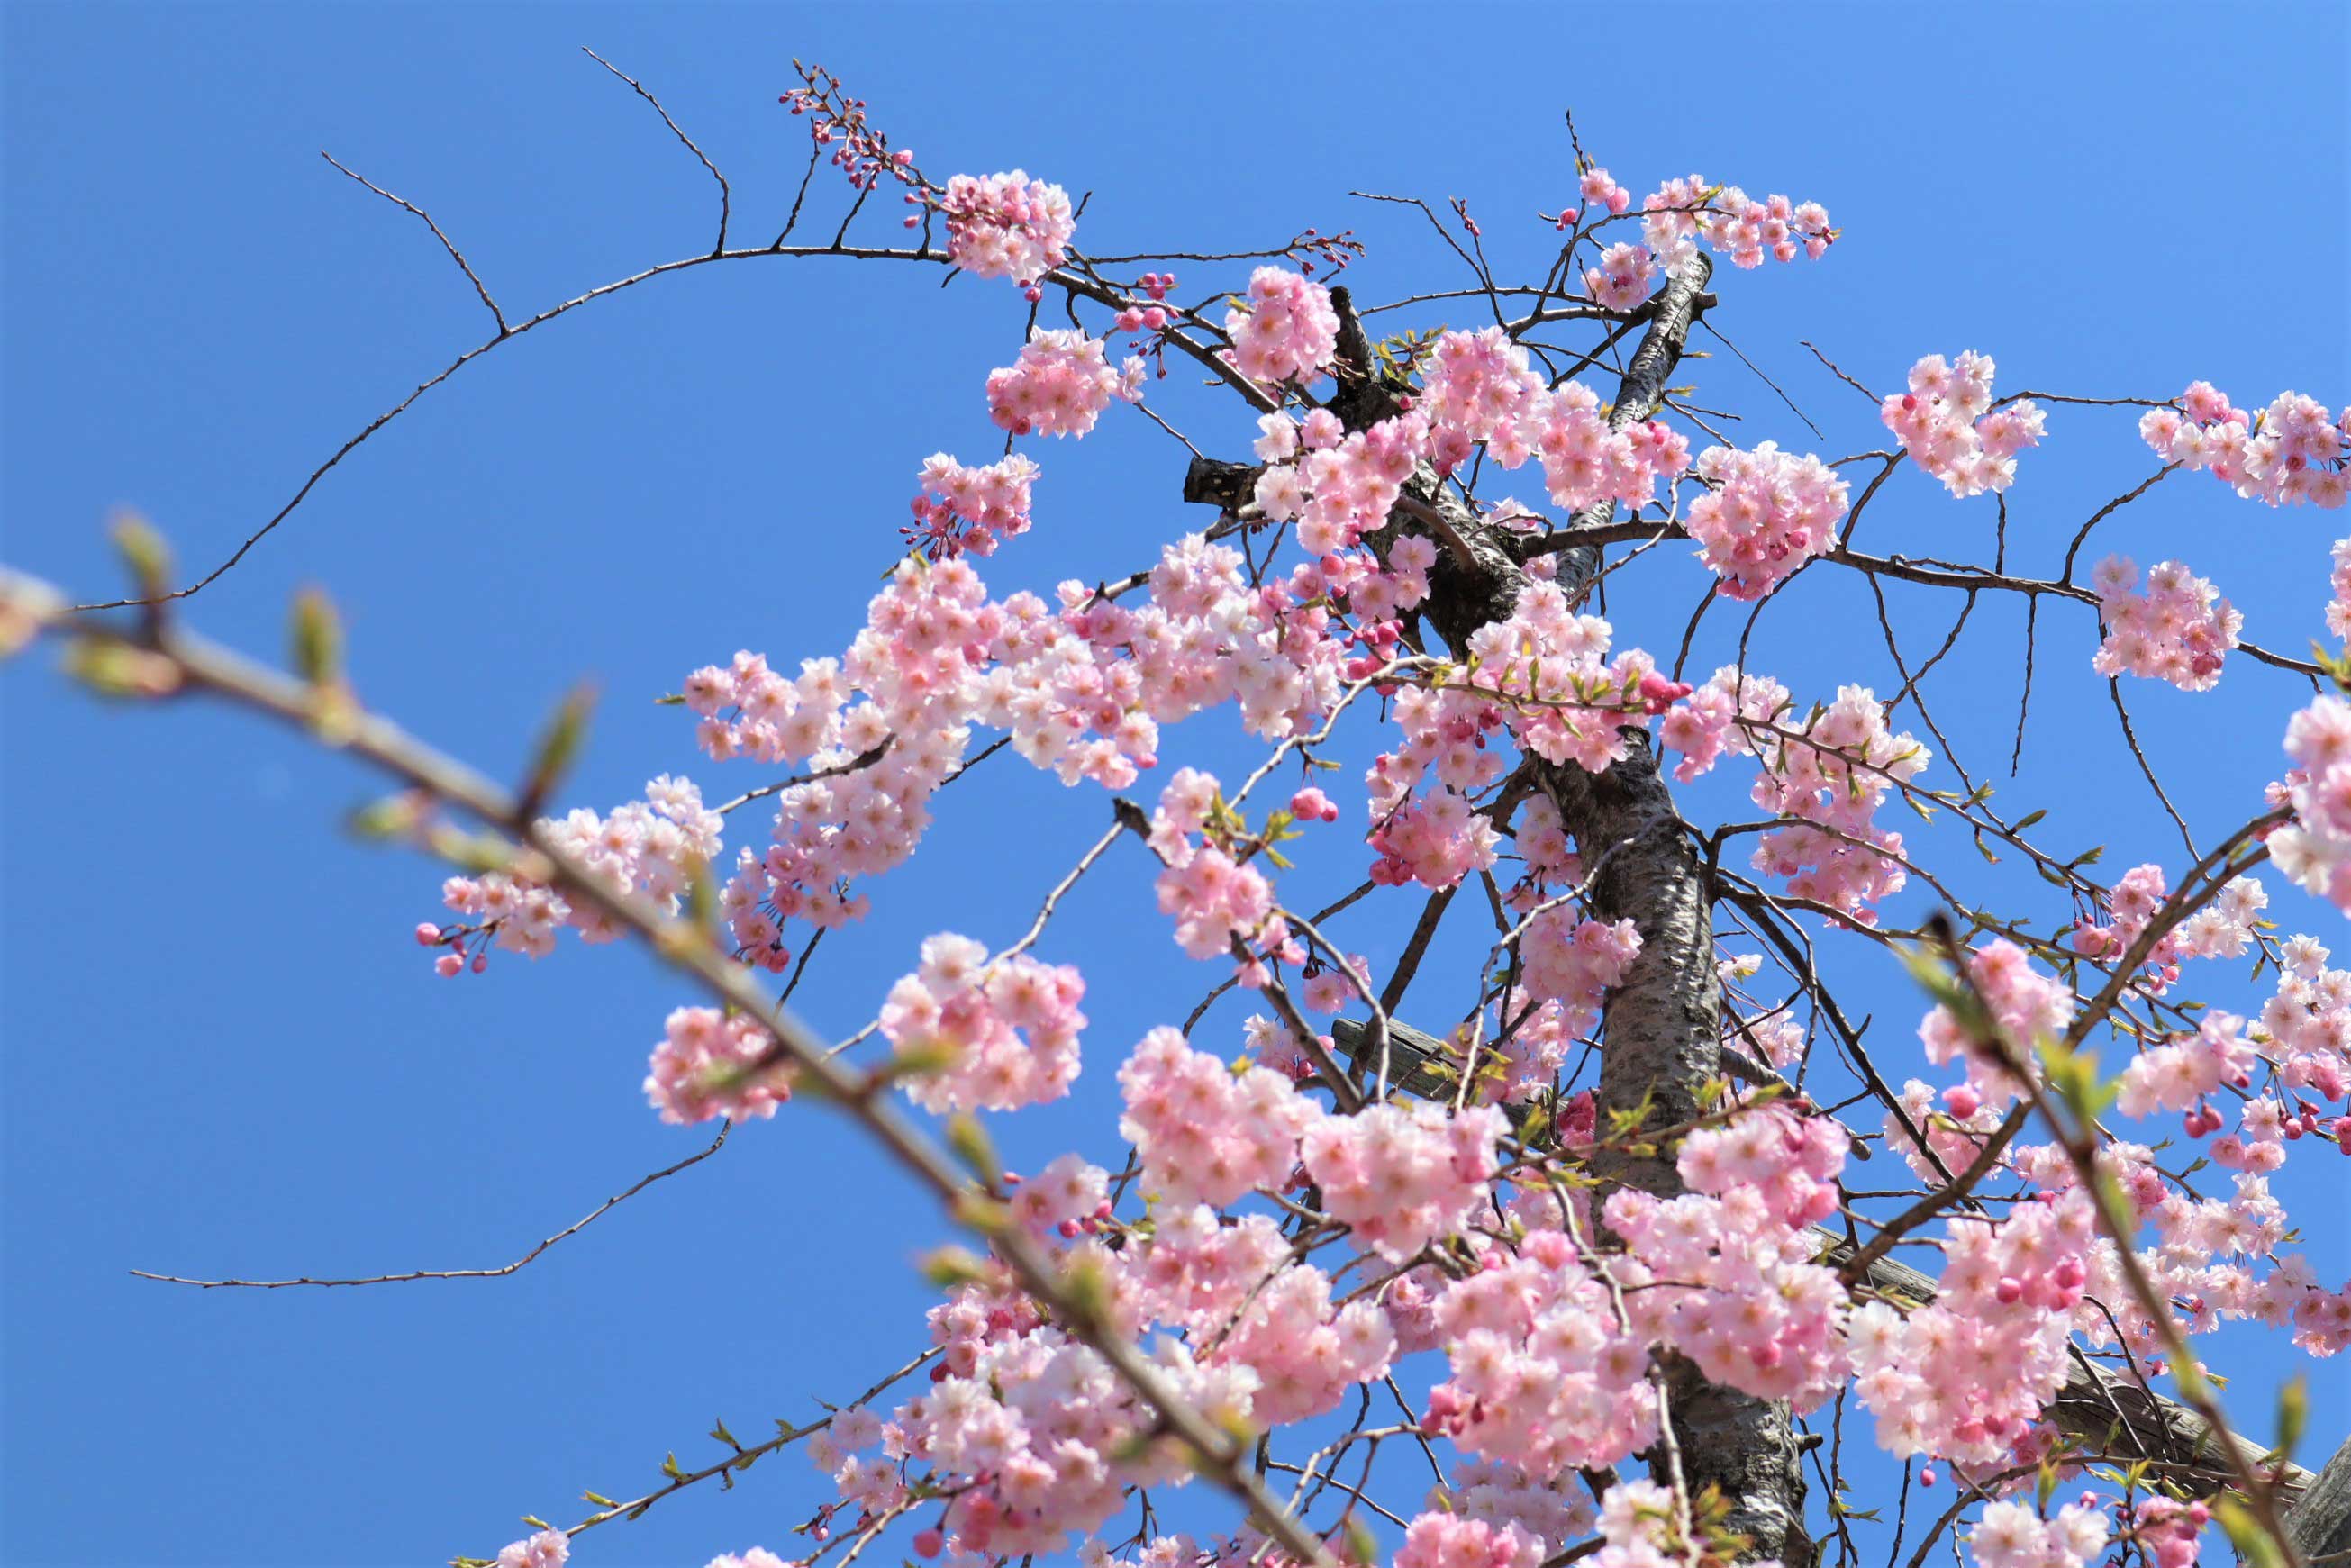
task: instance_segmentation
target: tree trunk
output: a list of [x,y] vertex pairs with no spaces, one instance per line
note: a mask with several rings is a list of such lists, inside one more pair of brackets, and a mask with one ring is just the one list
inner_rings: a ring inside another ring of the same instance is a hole
[[[1604,1110],[1630,1107],[1648,1098],[1656,1124],[1689,1120],[1698,1113],[1697,1089],[1719,1072],[1720,1023],[1710,899],[1697,852],[1675,808],[1645,728],[1627,727],[1628,756],[1601,775],[1529,761],[1533,783],[1553,800],[1593,878],[1590,903],[1595,918],[1633,920],[1643,945],[1623,982],[1606,998],[1599,1099]],[[1668,1397],[1684,1479],[1693,1493],[1717,1486],[1729,1504],[1729,1527],[1749,1538],[1743,1559],[1776,1558],[1799,1568],[1813,1555],[1804,1525],[1801,1454],[1787,1408],[1706,1380],[1692,1364],[1675,1357],[1668,1365]],[[1423,613],[1458,656],[1478,628],[1509,617],[1528,581],[1504,531],[1486,526],[1426,466],[1405,486],[1408,497],[1375,546],[1405,531],[1431,533],[1412,512],[1435,510],[1464,549],[1435,532],[1440,549]],[[1653,416],[1704,299],[1710,266],[1702,256],[1659,292],[1609,417],[1618,429]],[[1350,302],[1336,289],[1350,361],[1332,405],[1351,428],[1362,428],[1392,412],[1395,392],[1373,379]],[[1610,1157],[1599,1175],[1663,1196],[1681,1190],[1672,1158]],[[1573,599],[1585,591],[1599,570],[1600,549],[1575,546],[1561,552],[1556,580]],[[1186,495],[1216,489],[1213,465],[1196,465]],[[1572,528],[1597,528],[1611,520],[1613,504],[1576,517]]]

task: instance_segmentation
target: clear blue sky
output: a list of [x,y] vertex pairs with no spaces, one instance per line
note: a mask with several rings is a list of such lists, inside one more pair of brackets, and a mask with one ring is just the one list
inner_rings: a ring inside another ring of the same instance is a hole
[[[1093,196],[1079,241],[1094,251],[1218,247],[1354,225],[1374,246],[1353,280],[1367,299],[1456,281],[1426,235],[1349,188],[1468,197],[1505,267],[1537,268],[1572,172],[1559,110],[1635,192],[1688,170],[1825,203],[1847,235],[1825,263],[1727,277],[1719,321],[1829,433],[1820,443],[1727,355],[1700,367],[1708,401],[1750,415],[1742,434],[1836,455],[1881,444],[1872,413],[1795,346],[1805,336],[1881,388],[1924,351],[1991,351],[2006,389],[2167,395],[2200,374],[2255,406],[2283,387],[2346,398],[2346,24],[2335,5],[1525,8],[131,6],[15,4],[5,7],[5,559],[95,596],[116,591],[101,518],[134,504],[205,566],[258,525],[338,444],[483,334],[485,313],[423,226],[320,162],[320,148],[431,211],[514,315],[710,243],[712,184],[640,101],[577,51],[587,43],[654,89],[730,175],[740,235],[774,233],[804,146],[776,102],[795,53],[837,68],[935,171],[1025,168]],[[569,1521],[581,1487],[633,1496],[670,1448],[696,1460],[714,1414],[746,1434],[851,1393],[918,1344],[927,1292],[905,1266],[935,1220],[825,1113],[798,1106],[506,1280],[324,1291],[194,1293],[130,1279],[127,1270],[276,1276],[496,1265],[699,1142],[645,1111],[636,1083],[676,986],[633,955],[580,950],[438,982],[403,933],[434,911],[433,867],[349,843],[335,824],[373,781],[294,737],[219,711],[100,712],[33,660],[4,674],[5,1448],[0,1554],[8,1563],[420,1563],[496,1548],[528,1510]],[[860,620],[925,455],[993,451],[979,382],[1019,341],[1012,292],[889,267],[766,262],[705,268],[603,301],[475,364],[332,473],[287,527],[190,609],[217,636],[274,652],[294,588],[324,582],[343,604],[363,695],[464,757],[510,770],[547,706],[582,674],[609,694],[574,798],[606,807],[679,768],[728,792],[761,779],[696,763],[683,720],[648,699],[740,646],[787,658],[838,651]],[[824,955],[803,995],[821,1027],[855,1028],[931,929],[1008,939],[1107,810],[1001,758],[947,802],[935,842]],[[1087,884],[1042,949],[1091,973],[1089,1069],[1073,1101],[1013,1124],[1014,1158],[1110,1150],[1111,1063],[1147,1026],[1178,1020],[1211,977],[1180,959],[1129,862]],[[1043,446],[1039,528],[987,568],[998,589],[1125,573],[1181,528],[1179,448],[1130,417],[1085,444]],[[2126,865],[2177,852],[2120,751],[2081,615],[2046,623],[2025,775],[2002,799],[2053,807],[2052,835]],[[2327,521],[2255,508],[2208,481],[2168,486],[2103,536],[2147,561],[2179,552],[2248,608],[2252,634],[2291,652],[2322,631]],[[2271,776],[2294,683],[2239,660],[2214,697],[2133,691],[2152,749],[2191,814],[2241,821]],[[797,1456],[582,1540],[581,1563],[679,1563],[787,1534],[818,1494]],[[2120,418],[2057,414],[2016,496],[2014,538],[2031,560],[2153,465]],[[2014,719],[2019,616],[1988,605],[1938,694],[1965,755],[1989,768]],[[1906,470],[1871,528],[1881,546],[1960,556],[1983,547],[1991,517]],[[1763,632],[1755,660],[1807,689],[1885,670],[1818,638],[1853,608],[1830,591]],[[2339,1166],[2288,1183],[2328,1281],[2346,1274]],[[1842,958],[1898,1073],[1916,1000],[1865,951]],[[2229,1336],[2233,1403],[2260,1432],[2288,1357],[2262,1338]],[[1670,643],[1698,582],[1688,564],[1616,614],[1626,642]],[[1195,440],[1237,454],[1247,422],[1171,380],[1165,403]],[[2342,1437],[2351,1381],[2319,1369],[2314,1441]],[[2351,931],[2273,880],[2284,922],[2351,946]],[[1352,884],[1360,862],[1332,846],[1301,870],[1306,887]],[[1948,605],[1899,601],[1906,637],[1940,636]],[[1183,744],[1238,756],[1216,723]]]

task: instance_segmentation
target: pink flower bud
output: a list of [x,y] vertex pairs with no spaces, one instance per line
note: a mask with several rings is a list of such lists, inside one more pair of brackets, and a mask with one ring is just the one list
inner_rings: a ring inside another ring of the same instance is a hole
[[414,937],[419,946],[430,946],[438,945],[441,939],[441,934],[437,925],[428,922],[420,924],[415,927]]

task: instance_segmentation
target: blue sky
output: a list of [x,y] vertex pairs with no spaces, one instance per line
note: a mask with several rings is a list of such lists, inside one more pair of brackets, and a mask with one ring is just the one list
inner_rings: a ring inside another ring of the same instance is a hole
[[[1740,435],[1838,455],[1881,444],[1873,413],[1796,346],[1805,337],[1881,389],[1923,352],[1993,352],[2001,387],[2163,396],[2204,375],[2254,407],[2283,388],[2346,397],[2345,19],[2335,6],[1682,6],[1578,15],[1502,7],[1152,7],[1070,15],[990,7],[129,6],[15,4],[5,11],[5,559],[98,597],[116,591],[101,520],[131,504],[209,567],[351,434],[483,335],[486,313],[420,224],[329,169],[320,149],[432,212],[514,316],[709,245],[713,187],[643,104],[577,50],[586,43],[654,90],[730,176],[740,235],[773,234],[804,147],[777,103],[795,54],[836,68],[933,170],[1028,169],[1092,196],[1078,240],[1091,250],[1223,249],[1352,225],[1374,249],[1351,279],[1367,301],[1458,281],[1427,235],[1350,188],[1468,198],[1503,270],[1539,270],[1572,170],[1560,110],[1636,193],[1688,170],[1826,204],[1846,235],[1825,262],[1726,277],[1719,323],[1827,433],[1814,437],[1727,354],[1697,368],[1706,402],[1748,415]],[[374,781],[298,738],[216,709],[99,710],[32,659],[0,674],[5,1141],[0,1556],[10,1563],[399,1563],[495,1550],[526,1511],[570,1521],[581,1488],[634,1496],[671,1449],[694,1461],[714,1414],[744,1433],[855,1391],[916,1345],[928,1294],[905,1263],[939,1228],[925,1206],[823,1112],[798,1106],[506,1280],[317,1291],[198,1293],[130,1279],[131,1268],[198,1275],[353,1274],[500,1264],[701,1140],[654,1122],[636,1087],[676,986],[632,953],[580,949],[439,982],[404,933],[435,913],[434,868],[347,841],[336,822]],[[728,793],[763,779],[696,761],[684,720],[648,699],[741,646],[785,659],[838,651],[860,622],[924,455],[997,450],[978,388],[1017,346],[1024,312],[1010,290],[895,267],[762,261],[697,269],[602,301],[473,364],[332,472],[283,528],[189,609],[214,635],[274,652],[294,590],[321,582],[343,607],[361,693],[456,754],[510,771],[553,700],[583,674],[607,694],[572,799],[608,807],[675,768]],[[820,957],[802,995],[821,1028],[854,1029],[932,929],[1008,940],[1108,810],[1002,758],[958,787],[931,845]],[[2121,750],[2082,615],[2046,622],[2022,777],[2004,779],[2022,647],[2013,606],[1987,605],[1931,693],[1963,756],[2113,867],[2178,852]],[[1081,888],[1040,951],[1089,970],[1090,1063],[1077,1096],[1005,1130],[1015,1161],[1110,1149],[1111,1063],[1148,1026],[1180,1019],[1211,978],[1168,943],[1137,865],[1114,860]],[[1123,574],[1200,517],[1178,504],[1181,449],[1133,418],[1081,444],[1042,445],[1039,528],[986,568],[998,590]],[[2189,559],[2248,611],[2249,634],[2291,652],[2322,632],[2327,521],[2259,508],[2206,480],[2169,484],[2105,527],[2106,547]],[[2240,659],[2210,697],[2133,689],[2134,713],[2183,810],[2223,828],[2255,810],[2295,684]],[[581,1563],[680,1563],[789,1533],[817,1493],[794,1457],[582,1540]],[[2044,569],[2077,521],[2154,467],[2123,416],[2057,413],[2012,501],[2014,548]],[[1855,602],[1827,585],[1760,632],[1755,660],[1804,690],[1886,679],[1882,652],[1847,638]],[[1861,542],[1962,558],[1988,545],[1991,513],[1901,473]],[[1670,643],[1699,583],[1686,561],[1612,609],[1625,642]],[[2260,1432],[2292,1356],[2253,1335],[2223,1338],[2232,1405]],[[1840,958],[1898,1074],[1916,998],[1864,949]],[[2288,1180],[2325,1279],[2344,1278],[2340,1166]],[[1172,377],[1164,405],[1196,442],[1238,454],[1246,419]],[[1335,837],[1301,866],[1297,903],[1361,874]],[[2343,946],[2351,932],[2272,878],[2279,919]],[[2338,1441],[2351,1380],[2318,1367],[2314,1441]],[[1952,609],[1927,595],[1896,601],[1904,639],[1939,637]],[[1221,718],[1182,731],[1183,756],[1240,758]],[[1394,913],[1355,940],[1392,956]]]

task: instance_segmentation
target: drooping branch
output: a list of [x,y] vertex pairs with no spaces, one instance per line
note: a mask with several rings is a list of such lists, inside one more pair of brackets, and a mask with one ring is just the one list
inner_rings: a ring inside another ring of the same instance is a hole
[[711,1143],[691,1155],[643,1176],[629,1187],[611,1197],[580,1220],[541,1240],[522,1256],[502,1266],[472,1270],[419,1270],[347,1278],[296,1278],[267,1280],[186,1278],[138,1270],[129,1270],[136,1278],[208,1290],[230,1288],[273,1290],[300,1287],[340,1288],[434,1280],[493,1279],[510,1276],[647,1187],[716,1155],[726,1141],[733,1124],[725,1120]]

